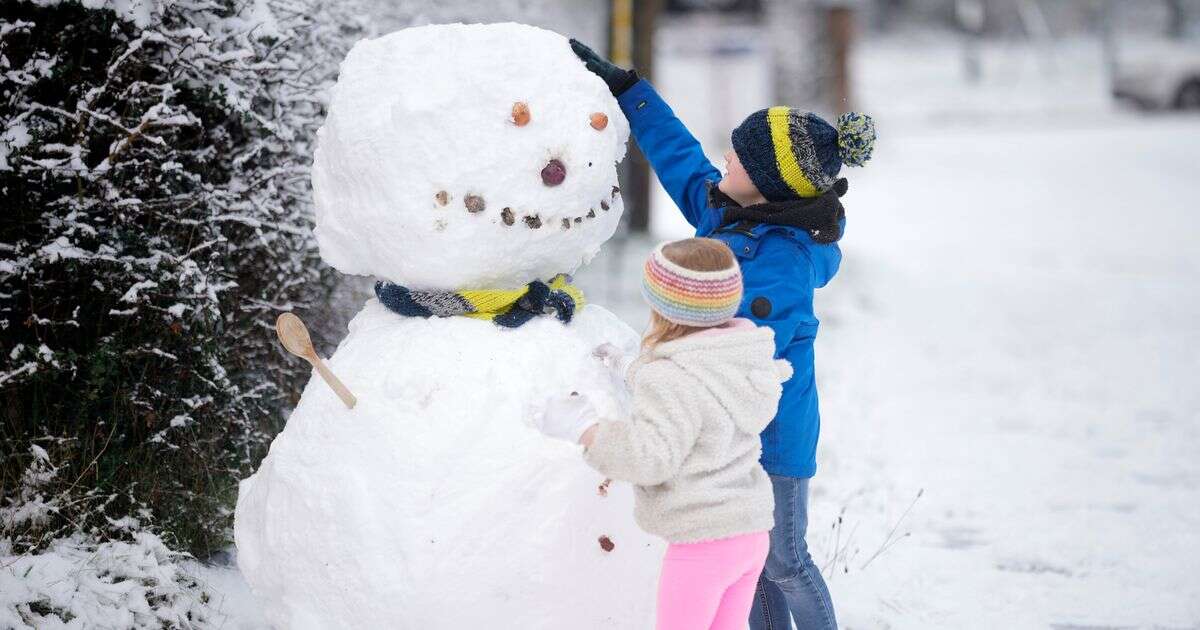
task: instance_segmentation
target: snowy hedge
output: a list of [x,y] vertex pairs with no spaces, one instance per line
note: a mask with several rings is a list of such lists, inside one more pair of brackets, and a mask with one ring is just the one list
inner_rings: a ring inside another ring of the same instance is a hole
[[218,627],[224,622],[216,595],[209,592],[204,583],[187,572],[180,553],[169,550],[159,537],[147,532],[134,531],[130,541],[98,542],[80,534],[54,540],[41,552],[11,556],[0,542],[0,627],[8,629],[74,629],[183,628]]
[[332,283],[311,238],[309,175],[312,139],[323,115],[322,94],[358,28],[352,4],[297,0],[85,0],[78,2],[37,1],[0,4],[0,328],[0,534],[10,553],[36,553],[64,536],[81,535],[91,540],[136,541],[130,523],[151,524],[173,547],[202,554],[226,544],[236,483],[258,462],[309,371],[277,350],[271,325],[280,310],[323,307]]

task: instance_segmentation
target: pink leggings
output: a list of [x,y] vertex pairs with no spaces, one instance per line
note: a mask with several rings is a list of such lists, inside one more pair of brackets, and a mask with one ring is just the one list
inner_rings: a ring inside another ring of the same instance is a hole
[[704,542],[687,544],[670,544],[665,555],[660,576],[657,607],[657,630],[741,630],[746,628],[758,578],[763,568],[769,547],[769,537],[767,531]]

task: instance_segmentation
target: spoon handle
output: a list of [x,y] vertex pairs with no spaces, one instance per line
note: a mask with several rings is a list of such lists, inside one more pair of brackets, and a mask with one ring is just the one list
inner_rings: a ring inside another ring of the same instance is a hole
[[328,368],[320,357],[314,354],[311,358],[313,366],[315,367],[322,378],[334,391],[348,408],[352,409],[356,406],[357,399],[340,380]]

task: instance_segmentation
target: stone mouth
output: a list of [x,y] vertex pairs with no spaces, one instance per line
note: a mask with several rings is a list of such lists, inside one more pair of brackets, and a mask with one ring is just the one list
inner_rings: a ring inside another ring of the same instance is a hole
[[[566,231],[581,226],[586,222],[596,218],[602,213],[610,211],[613,202],[620,193],[620,187],[614,184],[608,197],[600,200],[586,210],[570,216],[543,217],[540,212],[509,206],[498,208],[490,208],[483,196],[471,193],[463,194],[456,204],[454,197],[446,190],[437,191],[434,195],[434,208],[441,210],[451,210],[457,206],[472,215],[486,215],[490,213],[498,213],[499,225],[506,227],[522,227],[529,229],[555,228]],[[439,230],[445,228],[445,219],[439,218],[435,225]]]

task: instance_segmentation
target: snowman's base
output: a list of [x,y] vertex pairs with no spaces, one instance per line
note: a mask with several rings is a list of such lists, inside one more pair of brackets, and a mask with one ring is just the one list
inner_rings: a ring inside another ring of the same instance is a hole
[[488,322],[461,318],[423,320],[400,318],[372,299],[354,321],[329,365],[360,399],[356,408],[348,411],[322,381],[313,379],[258,472],[241,484],[235,529],[240,568],[277,628],[400,628],[629,629],[652,627],[656,578],[664,544],[639,530],[632,520],[632,488],[616,481],[602,490],[603,477],[583,464],[579,447],[543,437],[529,423],[547,397],[578,391],[589,395],[606,415],[617,416],[626,401],[618,380],[591,352],[604,342],[635,353],[636,335],[603,308],[586,306],[569,326],[545,317],[516,329],[500,329]]

